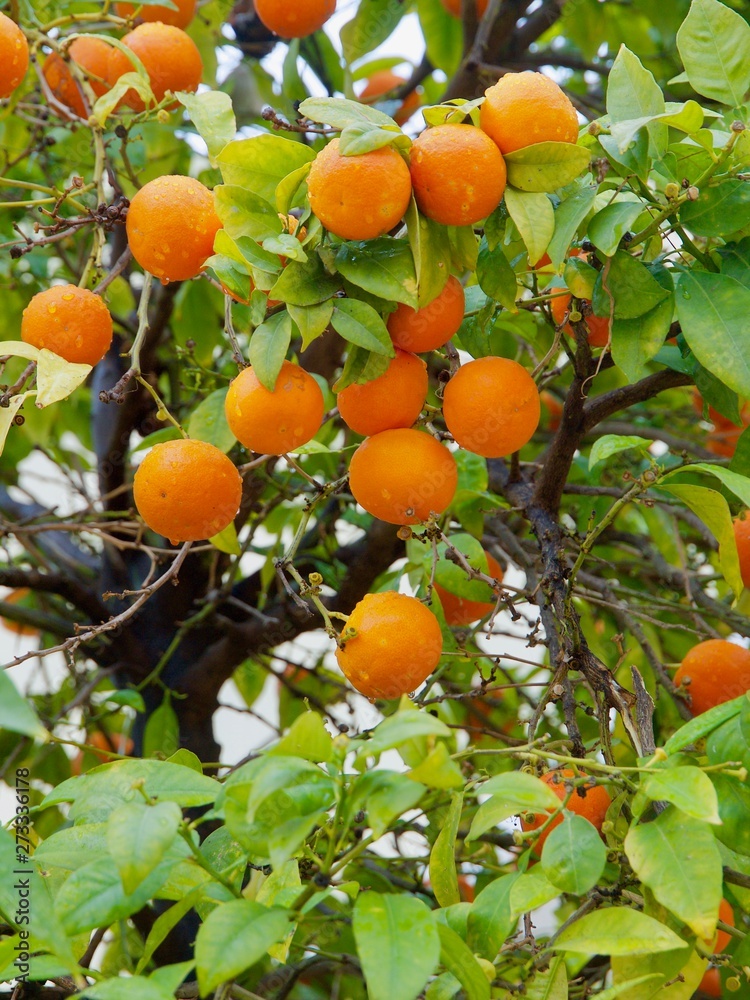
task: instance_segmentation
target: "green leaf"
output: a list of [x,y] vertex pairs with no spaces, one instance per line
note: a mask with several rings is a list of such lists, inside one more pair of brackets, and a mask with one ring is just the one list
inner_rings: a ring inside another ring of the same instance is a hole
[[516,808],[517,812],[544,810],[555,810],[561,805],[560,800],[545,782],[533,775],[523,771],[511,771],[494,776],[477,788],[478,793],[492,795],[501,798]]
[[328,328],[333,312],[333,302],[329,300],[326,302],[304,307],[289,305],[288,310],[290,317],[300,332],[302,339],[302,350],[304,350]]
[[520,877],[518,872],[495,879],[487,885],[477,896],[469,913],[468,924],[468,944],[471,949],[490,961],[494,961],[501,947],[511,932],[515,924],[511,910],[510,894],[515,881]]
[[750,856],[750,790],[745,783],[734,777],[721,774],[715,774],[713,781],[717,794],[722,825],[716,828],[716,837],[740,855]]
[[269,753],[273,754],[295,756],[314,762],[326,762],[331,760],[333,743],[332,738],[326,729],[321,716],[315,712],[307,711],[298,716],[293,723],[289,731]]
[[637,436],[625,436],[610,434],[599,438],[594,442],[589,457],[589,469],[606,460],[613,455],[632,449],[638,449],[645,453],[653,441]]
[[356,156],[391,145],[395,145],[404,148],[410,145],[410,140],[401,132],[391,128],[367,123],[368,124],[353,124],[348,126],[341,132],[339,151],[343,156]]
[[448,229],[419,214],[416,203],[413,197],[405,217],[409,242],[414,260],[419,292],[419,307],[422,308],[439,295],[448,280],[452,258],[452,254]]
[[750,478],[733,471],[724,467],[706,463],[695,463],[697,464],[677,470],[664,477],[666,479],[681,472],[704,472],[711,475],[720,480],[722,484],[745,504],[745,506],[750,507]]
[[427,56],[433,66],[443,71],[449,79],[458,68],[462,56],[463,42],[463,34],[460,23],[445,10],[443,6],[430,0],[417,0],[417,10],[421,29],[425,39]]
[[489,982],[483,970],[470,950],[458,934],[452,928],[438,921],[436,925],[440,941],[440,956],[441,964],[458,980],[466,995],[467,1000],[490,1000],[491,995]]
[[383,374],[388,369],[389,359],[381,353],[372,352],[351,344],[348,351],[343,369],[341,374],[332,387],[335,394],[352,384],[365,384]]
[[239,543],[236,526],[233,521],[220,532],[210,537],[209,541],[216,549],[227,554],[239,556],[242,554],[242,549]]
[[275,204],[277,187],[286,177],[313,161],[316,155],[313,149],[300,141],[294,141],[278,134],[271,133],[232,142],[223,149],[217,158],[225,184],[245,187],[267,202]]
[[440,957],[440,939],[429,910],[418,899],[405,895],[380,894],[371,890],[360,895],[354,907],[353,930],[370,1000],[415,1000],[436,968]]
[[299,113],[312,121],[327,125],[340,130],[353,125],[382,125],[391,126],[400,132],[392,118],[373,107],[352,100],[337,98],[308,98],[299,105]]
[[537,972],[527,985],[526,996],[529,1000],[568,1000],[568,977],[565,962],[560,956],[556,956],[552,961],[548,970],[544,972]]
[[377,726],[371,739],[363,743],[359,754],[360,758],[380,755],[386,750],[399,747],[417,737],[430,735],[446,737],[450,736],[451,731],[445,723],[429,713],[412,709],[402,710],[385,719]]
[[719,824],[718,803],[715,789],[709,777],[697,767],[691,766],[651,770],[644,777],[641,783],[641,791],[653,801],[667,801],[673,804],[684,813],[696,819],[713,824]]
[[133,976],[126,978],[116,978],[101,981],[92,986],[87,987],[80,996],[89,1000],[131,1000],[135,993],[140,1000],[172,1000],[173,993],[156,983],[142,976]]
[[92,369],[90,365],[73,363],[67,361],[48,349],[43,348],[39,351],[37,369],[37,391],[36,406],[42,408],[66,398],[72,394],[85,380]]
[[378,353],[391,358],[395,356],[395,350],[386,326],[378,312],[366,302],[354,299],[337,300],[330,323],[343,339],[364,349]]
[[356,782],[347,799],[347,807],[350,819],[359,808],[366,809],[369,824],[376,836],[382,836],[396,818],[417,805],[426,790],[425,786],[398,772],[382,770],[375,770],[364,773]]
[[588,955],[625,956],[669,951],[683,947],[685,943],[670,928],[644,913],[622,906],[612,906],[585,915],[564,930],[555,941],[555,950]]
[[292,334],[292,321],[287,309],[272,315],[253,332],[248,351],[248,358],[260,382],[269,392],[273,391],[291,342]]
[[3,452],[9,431],[14,425],[14,420],[19,410],[24,403],[26,399],[35,394],[32,392],[25,392],[12,397],[11,398],[7,407],[0,408],[0,455]]
[[131,802],[122,805],[110,815],[107,831],[107,846],[120,874],[125,891],[128,895],[135,890],[161,861],[175,839],[182,816],[181,810],[175,803],[165,802],[149,805],[145,803]]
[[211,393],[200,402],[187,421],[186,428],[189,437],[210,443],[214,445],[224,452],[229,452],[236,443],[236,439],[230,429],[226,420],[225,410],[226,388],[220,388]]
[[594,886],[603,874],[607,858],[606,848],[596,828],[586,819],[571,813],[566,813],[562,822],[552,829],[543,846],[541,862],[547,878],[563,892],[582,895]]
[[598,316],[610,316],[612,300],[614,300],[614,319],[634,319],[647,313],[670,296],[669,291],[661,286],[643,263],[624,251],[619,251],[611,259],[609,268],[601,271],[597,280],[592,301],[594,313]]
[[551,883],[540,866],[537,866],[532,870],[520,875],[511,888],[510,897],[511,915],[513,920],[517,920],[521,915],[539,907],[559,896],[559,889]]
[[417,286],[413,255],[407,241],[384,236],[373,240],[342,244],[336,256],[336,265],[339,271],[347,280],[368,292],[387,301],[400,302],[417,309]]
[[722,573],[737,597],[743,591],[743,584],[733,527],[732,519],[728,504],[724,496],[717,491],[700,486],[676,484],[671,482],[666,485],[660,485],[660,489],[670,493],[682,500],[707,526],[715,536],[719,545],[719,561]]
[[673,318],[674,300],[671,295],[648,312],[634,319],[615,319],[612,325],[612,353],[615,363],[631,381],[636,381],[644,375],[648,364],[662,349]]
[[622,997],[627,1000],[661,1000],[662,996],[682,1000],[691,1000],[705,971],[705,960],[688,945],[684,944],[682,948],[675,951],[645,956],[615,957],[611,963],[615,985],[609,990],[604,990],[603,996]]
[[645,69],[640,60],[624,43],[619,49],[608,78],[606,104],[607,112],[612,123],[617,123],[662,113],[665,109],[664,97],[652,73]]
[[563,142],[543,142],[530,145],[505,155],[509,185],[523,191],[534,192],[553,192],[575,180],[589,165],[591,154],[589,150],[581,146]]
[[270,236],[281,234],[284,227],[274,206],[254,192],[235,185],[219,185],[213,190],[215,201],[216,211],[228,236],[235,240],[245,236],[260,242]]
[[750,222],[750,192],[746,181],[729,178],[717,185],[704,187],[695,201],[689,201],[680,207],[680,221],[694,234],[705,237],[725,236],[745,228]]
[[5,670],[0,670],[0,729],[24,735],[46,742],[48,733],[37,716],[29,701],[21,696]]
[[[482,581],[470,579],[464,569],[446,557],[446,544],[441,542],[438,546],[439,559],[435,568],[435,582],[449,592],[463,598],[474,601],[494,602],[495,598],[491,587]],[[479,541],[467,533],[460,532],[450,536],[451,546],[464,555],[472,568],[486,574],[490,573],[486,554]],[[433,552],[425,552],[425,562],[428,574],[432,569]]]
[[150,757],[160,755],[167,757],[174,753],[179,746],[179,722],[175,712],[171,705],[167,694],[164,701],[151,713],[146,724],[144,736],[143,757]]
[[661,113],[612,124],[611,129],[612,136],[617,143],[621,154],[625,154],[629,149],[636,135],[642,128],[647,127],[657,144],[657,151],[662,152],[666,146],[667,138],[666,126],[670,126],[688,134],[693,134],[700,131],[706,113],[697,102],[690,100],[681,105],[673,103],[667,104],[667,110]]
[[750,27],[742,16],[716,0],[693,0],[686,18],[676,34],[677,46],[690,84],[699,94],[732,107],[740,106],[750,85]]
[[500,245],[493,250],[489,249],[486,238],[483,238],[480,245],[477,267],[477,279],[480,287],[489,297],[500,303],[507,309],[512,311],[516,310],[515,302],[517,289],[517,281],[516,276]]
[[572,192],[555,208],[555,231],[548,248],[548,252],[553,266],[557,269],[566,257],[571,243],[575,237],[579,227],[588,215],[594,203],[597,190],[596,186],[589,184],[582,183],[573,187]]
[[218,163],[217,158],[221,152],[235,137],[237,126],[230,95],[217,90],[210,90],[197,94],[180,92],[176,95],[179,101],[186,109],[199,134],[206,144],[211,165],[215,167]]
[[588,237],[605,256],[613,256],[619,247],[623,237],[631,228],[634,222],[643,211],[643,204],[638,200],[624,200],[608,205],[595,214],[589,223],[587,233]]
[[354,17],[343,26],[340,33],[344,56],[347,63],[351,64],[387,39],[399,23],[405,12],[402,5],[393,3],[389,0],[371,0],[371,2],[359,5],[356,9]]
[[290,261],[270,289],[269,298],[298,306],[309,306],[324,302],[334,296],[341,289],[341,282],[338,277],[327,273],[319,257],[313,253],[306,262]]
[[712,830],[708,824],[689,816],[672,805],[651,822],[632,827],[625,838],[625,851],[636,874],[653,893],[656,899],[685,923],[701,938],[710,939],[715,931],[717,914],[722,892],[722,863]]
[[459,903],[460,899],[455,855],[456,841],[463,803],[463,792],[458,792],[451,795],[451,803],[438,836],[430,853],[429,868],[430,881],[439,906],[444,907]]
[[697,743],[725,722],[739,714],[746,696],[742,695],[730,701],[719,705],[682,725],[664,745],[665,752],[669,755],[677,753],[687,747]]
[[214,909],[198,930],[195,948],[197,974],[201,996],[206,996],[222,983],[233,979],[262,959],[269,948],[283,939],[290,929],[289,912],[277,907],[268,908],[254,901],[242,899],[222,904]]
[[446,790],[464,787],[465,780],[460,768],[456,762],[451,759],[448,748],[444,742],[439,742],[421,762],[408,773],[409,778],[431,788],[438,788]]
[[521,191],[508,187],[505,193],[505,205],[526,246],[530,263],[536,264],[547,250],[555,229],[555,213],[551,202],[547,194]]

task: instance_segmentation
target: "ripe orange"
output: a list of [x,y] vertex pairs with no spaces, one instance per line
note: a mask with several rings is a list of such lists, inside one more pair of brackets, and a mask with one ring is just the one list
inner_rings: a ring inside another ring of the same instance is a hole
[[[0,618],[0,621],[8,631],[19,636],[35,636],[39,634],[39,630],[35,627],[17,622],[7,618]],[[15,604],[28,605],[31,594],[31,590],[26,587],[12,589],[10,592],[0,597],[0,601],[10,604]]]
[[23,313],[21,328],[22,340],[40,349],[45,348],[57,354],[69,362],[96,365],[107,352],[113,337],[113,325],[110,313],[102,298],[92,292],[71,284],[53,286],[35,295],[30,301]]
[[140,7],[138,18],[145,22],[154,22],[159,21],[183,29],[187,27],[195,16],[197,7],[197,0],[174,0],[175,6],[179,9],[175,10],[164,6],[141,6],[135,3],[119,2],[115,4],[115,10],[118,16],[125,18],[131,16]]
[[737,519],[733,523],[734,534],[738,552],[742,579],[745,587],[750,587],[750,517],[746,511],[744,516]]
[[[589,331],[588,341],[591,347],[603,347],[608,344],[610,336],[610,322],[608,318],[598,317],[592,314],[585,315],[584,321]],[[559,327],[563,322],[571,304],[571,294],[557,295],[550,300],[550,308],[555,324]],[[568,321],[563,328],[564,332],[575,339],[575,330]]]
[[[111,46],[100,39],[81,36],[73,40],[67,50],[69,59],[83,70],[94,93],[98,97],[103,95],[109,89],[106,81],[108,62]],[[80,118],[86,118],[89,112],[84,101],[84,96],[66,61],[60,54],[53,52],[46,59],[43,66],[43,74],[52,92],[59,102],[68,107]]]
[[130,248],[137,263],[165,283],[193,278],[200,273],[206,260],[213,252],[214,237],[222,224],[215,212],[213,193],[195,178],[178,175],[165,175],[149,182],[136,193],[129,207],[126,226]]
[[[712,948],[712,954],[720,954],[724,952],[726,948],[732,940],[732,935],[722,929],[718,929],[713,940],[703,940],[705,945]],[[735,927],[735,922],[733,909],[730,903],[723,897],[719,905],[718,920],[732,927]]]
[[[161,102],[167,92],[196,91],[202,79],[203,65],[199,50],[191,38],[179,28],[159,22],[141,24],[122,38],[122,43],[133,51],[141,61],[148,76],[156,102]],[[111,88],[123,74],[135,72],[135,67],[126,54],[112,46],[108,59],[107,80]],[[125,95],[122,102],[138,112],[145,110],[145,103],[132,87]]]
[[719,998],[719,1000],[723,997],[720,976],[718,968],[710,968],[705,973],[699,985],[699,992],[704,995],[711,998]]
[[388,317],[387,326],[394,344],[397,348],[418,353],[427,352],[441,348],[458,330],[463,322],[465,306],[465,296],[463,287],[456,277],[451,275],[443,289],[435,299],[423,308],[416,310],[404,304],[399,304],[396,310]]
[[367,240],[383,235],[399,223],[408,207],[411,195],[411,183],[408,166],[392,146],[383,147],[357,156],[344,156],[339,153],[339,139],[334,139],[318,153],[308,176],[308,189],[310,204],[315,215],[331,233],[347,240]]
[[[451,626],[466,626],[484,617],[494,609],[495,601],[486,602],[473,600],[461,597],[448,591],[436,582],[434,588],[440,600],[447,624]],[[498,581],[502,581],[504,572],[497,560],[490,554],[485,552],[488,565],[488,575],[495,577]]]
[[319,30],[334,13],[336,5],[336,0],[283,0],[254,0],[255,10],[258,18],[267,28],[283,38],[298,38],[305,37]]
[[426,129],[418,136],[411,148],[411,178],[418,207],[425,216],[441,224],[458,226],[473,225],[492,213],[502,199],[507,179],[505,163],[496,146],[480,129],[468,124],[445,124]]
[[487,458],[504,457],[518,450],[530,440],[538,426],[541,413],[539,393],[533,380],[525,368],[513,360],[497,357],[485,357],[463,365],[445,388],[443,399],[443,412],[447,428],[461,447]]
[[[440,660],[442,649],[442,633],[436,616],[416,598],[391,591],[366,595],[356,606],[349,617],[336,651],[336,658],[341,669],[353,687],[372,700],[378,698],[393,699],[413,691],[434,671]],[[353,638],[345,638],[349,629],[357,631]]]
[[351,384],[338,394],[338,408],[343,421],[356,433],[367,436],[389,429],[411,427],[421,412],[427,396],[428,376],[425,362],[415,355],[396,349],[396,356],[391,360],[385,373],[365,384]]
[[[460,17],[462,12],[461,9],[461,0],[440,0],[446,11],[455,17]],[[488,6],[489,0],[476,0],[477,18],[481,20]]]
[[548,427],[550,431],[555,432],[559,429],[564,409],[563,404],[550,392],[546,390],[540,393],[540,400],[548,414]]
[[750,650],[728,641],[711,639],[697,644],[685,656],[674,677],[675,684],[680,685],[689,678],[690,682],[686,689],[691,697],[691,707],[694,715],[699,715],[711,708],[740,696],[750,689]]
[[235,437],[247,448],[260,454],[286,454],[305,444],[313,438],[320,428],[324,413],[324,398],[318,383],[311,375],[298,365],[284,360],[272,393],[261,384],[252,367],[246,368],[231,382],[225,404],[226,419]]
[[349,475],[350,490],[357,501],[369,514],[389,523],[403,525],[424,522],[432,512],[440,514],[448,507],[454,497],[458,482],[456,461],[450,451],[428,434],[412,429],[395,429],[384,431],[366,439],[355,452],[350,462]]
[[[573,792],[567,805],[567,810],[588,820],[600,833],[611,801],[609,793],[601,785],[585,789],[584,797],[579,796],[577,789]],[[564,800],[568,792],[564,781],[575,777],[574,770],[567,768],[558,768],[549,771],[541,777],[542,781],[551,788],[560,800]],[[524,831],[532,831],[541,827],[546,821],[549,815],[547,812],[522,819],[521,826]],[[541,857],[542,847],[549,834],[564,818],[559,814],[535,842],[534,852]]]
[[541,73],[527,71],[520,73],[507,73],[494,85],[485,91],[485,100],[480,109],[480,126],[496,144],[502,153],[506,154],[533,144],[549,141],[577,143],[579,129],[578,118],[573,104],[557,84]]
[[[389,69],[384,69],[373,72],[359,96],[360,103],[374,104],[406,83],[406,79]],[[420,105],[420,97],[415,89],[406,98],[392,116],[398,125],[403,125],[416,111]]]
[[0,13],[0,99],[9,97],[12,93],[21,83],[28,69],[29,57],[28,43],[24,34],[15,22],[5,14]]
[[242,491],[242,478],[232,462],[222,451],[210,443],[185,438],[156,444],[142,461],[135,474],[133,486],[134,501],[140,515],[151,530],[168,538],[173,544],[210,538],[223,530],[231,523],[239,508]]

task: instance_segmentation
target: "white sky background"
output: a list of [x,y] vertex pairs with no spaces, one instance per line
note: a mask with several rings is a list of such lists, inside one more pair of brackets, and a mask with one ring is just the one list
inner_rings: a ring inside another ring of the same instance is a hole
[[[274,737],[274,731],[255,717],[223,708],[215,716],[215,734],[223,748],[222,760],[231,764]],[[38,453],[27,458],[21,466],[28,486],[40,502],[55,505],[63,511],[72,507],[74,502],[54,465]],[[65,670],[61,657],[49,657],[42,660],[32,659],[10,671],[10,675],[21,691],[39,691],[50,685],[57,685]],[[407,62],[418,63],[424,51],[424,43],[415,13],[406,16],[391,37],[369,57],[401,55]],[[332,651],[332,644],[324,632],[306,633],[296,642],[281,648],[279,652],[296,661],[315,663],[322,650]],[[535,660],[541,659],[544,647],[529,650],[522,639],[492,638],[485,641],[485,647],[492,656],[504,653]],[[5,663],[34,646],[37,640],[13,635],[0,624],[0,663]],[[271,677],[252,712],[274,724],[278,722],[277,682]],[[343,712],[341,721],[354,723],[361,728],[368,728],[378,722],[379,714],[365,699],[357,696],[356,719],[351,719]],[[338,32],[352,15],[356,5],[354,0],[340,0],[336,14],[330,20],[328,30],[338,48]],[[276,78],[280,78],[285,47],[280,44],[264,61],[265,68]],[[241,708],[245,707],[233,683],[229,682],[222,688],[220,701]],[[508,633],[519,632],[504,612],[497,618],[496,627]],[[510,567],[505,579],[509,586],[523,586],[523,575]],[[231,49],[226,48],[225,72],[232,71]],[[513,675],[524,677],[528,668],[511,665]],[[0,790],[0,820],[8,803]],[[71,727],[70,738],[79,739],[81,734]],[[312,87],[316,81],[307,73],[306,82]],[[257,556],[254,568],[262,561]],[[336,665],[331,654],[331,664]]]

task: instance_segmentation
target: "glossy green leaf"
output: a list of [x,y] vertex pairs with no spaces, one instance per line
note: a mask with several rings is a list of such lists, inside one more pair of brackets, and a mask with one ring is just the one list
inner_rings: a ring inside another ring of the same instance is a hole
[[374,2],[360,5],[351,20],[344,25],[340,34],[345,59],[350,65],[382,42],[386,40],[399,23],[405,11],[402,6],[393,4],[388,0],[374,0]]
[[303,306],[288,305],[289,315],[299,331],[302,339],[302,349],[304,350],[316,339],[325,332],[329,325],[333,312],[333,302],[329,300],[319,304],[302,307]]
[[214,190],[216,211],[228,235],[233,239],[244,237],[259,241],[282,232],[282,223],[273,205],[252,191],[235,185],[218,185]]
[[324,302],[334,296],[341,287],[341,282],[338,277],[327,273],[319,257],[313,253],[306,262],[290,261],[269,290],[269,298],[298,306],[309,306]]
[[506,309],[515,310],[515,302],[517,291],[517,279],[503,250],[502,245],[498,245],[494,250],[490,250],[487,244],[486,238],[483,238],[480,247],[477,266],[477,278],[480,287],[489,297],[502,304]]
[[526,246],[530,263],[536,264],[547,250],[555,229],[555,216],[552,203],[547,195],[543,193],[527,192],[508,187],[505,193],[505,205]]
[[301,103],[299,107],[300,114],[315,122],[328,125],[337,129],[343,129],[352,125],[363,124],[388,125],[397,128],[392,118],[375,108],[352,100],[337,98],[308,98]]
[[731,718],[739,715],[745,695],[743,695],[728,702],[718,705],[697,717],[690,720],[678,729],[664,745],[665,752],[669,755],[677,753],[689,746],[697,743],[718,727]]
[[274,754],[296,756],[315,762],[325,762],[330,760],[332,755],[332,737],[327,731],[320,715],[312,711],[302,712],[293,723],[289,731],[270,752]]
[[586,914],[563,931],[555,942],[555,950],[588,955],[623,956],[649,954],[673,950],[683,946],[683,941],[670,928],[642,912],[623,906],[611,906]]
[[717,0],[693,0],[686,18],[676,34],[677,45],[690,85],[701,95],[733,107],[741,105],[750,86],[750,27],[742,16]]
[[142,1000],[172,1000],[173,993],[144,977],[140,976],[135,976],[127,978],[106,979],[86,988],[80,996],[89,1000],[131,1000],[134,993]]
[[477,895],[469,914],[468,925],[468,942],[471,949],[491,961],[495,959],[502,945],[513,930],[515,923],[511,909],[510,894],[515,881],[520,877],[519,872],[494,879]]
[[447,229],[418,213],[416,202],[413,197],[405,217],[409,242],[412,252],[418,285],[419,299],[418,306],[422,308],[438,296],[445,286],[449,276],[452,257],[450,239]]
[[165,802],[149,805],[145,803],[131,802],[123,805],[114,811],[109,818],[107,833],[107,847],[117,866],[126,894],[132,893],[160,862],[175,839],[182,816],[181,810],[175,803]]
[[456,861],[455,857],[456,841],[463,803],[463,792],[452,794],[450,805],[437,838],[430,853],[429,868],[430,881],[436,898],[441,907],[449,906],[460,902]]
[[37,366],[37,389],[36,406],[42,408],[59,401],[67,398],[85,381],[92,369],[90,365],[72,363],[67,361],[48,349],[43,348],[39,351]]
[[553,192],[575,180],[588,167],[591,156],[590,151],[581,146],[563,142],[543,142],[530,145],[505,155],[508,178],[508,182],[511,186],[527,192]]
[[248,358],[260,382],[269,392],[273,391],[291,342],[293,328],[291,317],[286,309],[272,315],[253,332],[248,351]]
[[342,244],[336,256],[336,267],[345,278],[362,289],[387,301],[400,302],[413,308],[417,308],[417,286],[413,255],[408,243],[404,240],[385,236],[373,240]]
[[360,757],[376,756],[391,748],[396,748],[417,737],[430,735],[448,737],[452,733],[447,725],[436,717],[428,713],[414,709],[408,709],[396,713],[383,720],[376,728],[371,738],[361,746]]
[[29,700],[22,697],[16,688],[8,673],[4,670],[0,670],[0,728],[44,741],[46,741],[48,735],[46,730],[37,716]]
[[542,972],[537,972],[527,985],[526,996],[529,1000],[568,1000],[568,977],[565,962],[560,956],[555,956],[548,969]]
[[197,131],[206,144],[211,165],[216,167],[218,154],[235,138],[237,127],[231,97],[227,94],[213,89],[196,94],[181,92],[175,96],[185,108]]
[[604,435],[596,440],[593,445],[589,457],[589,469],[605,461],[613,455],[632,449],[638,449],[644,452],[648,450],[649,445],[653,443],[650,439],[629,435]]
[[631,228],[634,222],[643,211],[643,203],[639,200],[622,200],[606,206],[594,215],[589,224],[587,233],[588,237],[605,256],[613,256],[619,247],[623,237]]
[[700,191],[699,196],[695,201],[688,201],[680,208],[680,220],[690,231],[699,236],[712,237],[731,234],[745,228],[750,222],[750,191],[746,182],[741,180],[728,178],[715,186],[707,186]]
[[446,742],[439,742],[419,764],[408,773],[410,779],[421,783],[431,788],[451,789],[462,788],[465,782],[464,776],[459,766],[451,757]]
[[267,202],[275,204],[277,186],[290,174],[315,160],[315,151],[309,146],[300,141],[294,141],[277,133],[270,133],[232,142],[219,153],[217,159],[225,184],[248,188]]
[[268,949],[285,937],[290,928],[288,911],[276,907],[268,908],[257,902],[243,899],[221,904],[214,909],[198,930],[195,948],[196,968],[201,993],[204,997],[222,983],[231,980],[263,958]]
[[226,387],[216,390],[205,397],[191,414],[186,426],[189,437],[208,442],[214,445],[226,453],[235,445],[236,440],[227,423],[225,412]]
[[455,931],[445,924],[438,922],[437,929],[440,940],[440,959],[443,966],[450,971],[463,988],[467,1000],[490,1000],[490,985],[486,975],[469,948]]
[[550,882],[541,866],[538,865],[531,870],[521,874],[511,887],[510,898],[511,915],[514,919],[549,902],[558,896],[560,890]]
[[611,316],[612,301],[614,301],[614,319],[633,319],[644,315],[669,297],[669,291],[661,286],[643,263],[624,251],[618,251],[611,259],[609,267],[604,269],[597,280],[592,301],[594,313],[601,317]]
[[548,879],[562,891],[576,895],[582,895],[594,886],[602,876],[607,860],[606,848],[596,828],[586,819],[572,813],[563,814],[563,822],[552,829],[543,845],[541,861],[544,872]]
[[661,90],[655,80],[653,74],[644,67],[638,56],[623,44],[619,49],[611,70],[608,81],[606,101],[607,112],[612,123],[617,123],[660,114],[665,110],[665,101]]
[[636,874],[651,891],[657,900],[691,928],[700,938],[711,938],[715,932],[716,916],[721,898],[722,872],[721,860],[711,827],[706,823],[689,816],[671,805],[652,821],[631,828],[625,840],[625,851]]
[[548,252],[553,266],[557,269],[564,260],[580,226],[589,213],[593,205],[596,194],[596,186],[581,182],[579,186],[572,186],[572,192],[555,208],[555,227],[554,234],[548,246]]
[[671,295],[649,311],[633,319],[615,319],[611,330],[612,352],[613,358],[618,367],[623,371],[630,381],[637,381],[646,373],[648,364],[661,350],[668,335],[674,312],[674,300]]
[[641,790],[653,801],[666,801],[671,803],[687,815],[699,820],[713,824],[719,824],[718,803],[715,789],[708,775],[695,766],[686,766],[651,771],[645,775],[641,783]]
[[395,352],[392,341],[383,320],[377,311],[366,302],[355,299],[343,299],[336,302],[330,323],[343,339],[355,345],[388,357],[395,357]]
[[370,1000],[415,1000],[438,965],[440,953],[440,938],[430,912],[418,899],[405,895],[382,894],[370,891],[360,895],[354,907],[353,930]]

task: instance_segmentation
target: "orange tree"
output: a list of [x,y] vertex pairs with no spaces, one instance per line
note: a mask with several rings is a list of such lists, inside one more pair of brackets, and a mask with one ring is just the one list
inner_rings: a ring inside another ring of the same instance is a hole
[[[750,629],[745,508],[750,507],[750,273],[749,4],[703,0],[659,4],[551,0],[299,2],[7,2],[0,16],[2,321],[0,408],[0,613],[8,661],[0,675],[0,978],[14,997],[382,999],[748,997],[750,885]],[[242,750],[221,758],[230,699]],[[381,73],[391,88],[356,98]],[[402,45],[425,55],[414,65],[396,54]]]

